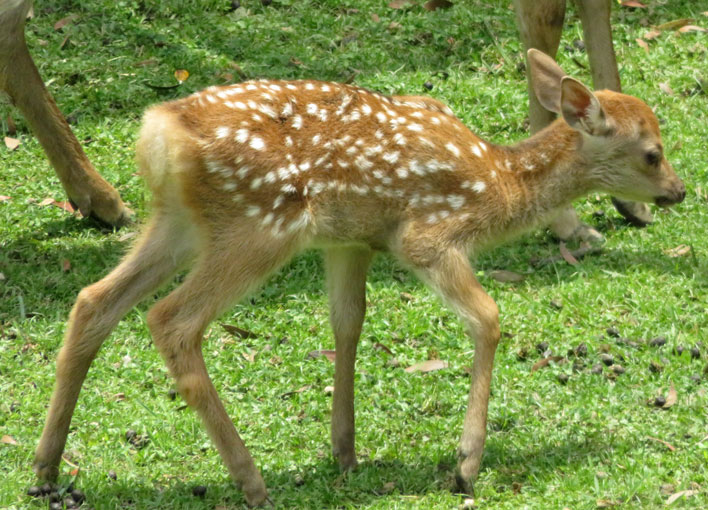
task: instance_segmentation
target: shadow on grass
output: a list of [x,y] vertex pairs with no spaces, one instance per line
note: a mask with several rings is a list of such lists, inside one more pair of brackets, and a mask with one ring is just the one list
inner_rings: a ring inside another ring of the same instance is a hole
[[[277,508],[335,508],[365,506],[389,499],[393,501],[413,500],[438,493],[458,495],[454,482],[455,454],[450,454],[439,460],[422,455],[414,464],[396,459],[364,461],[352,472],[342,473],[330,458],[280,471],[262,471],[271,499]],[[209,482],[204,478],[214,478],[213,474],[190,473],[189,466],[175,462],[173,475],[180,480],[169,481],[170,473],[166,473],[165,480],[151,482],[98,479],[79,481],[78,487],[86,493],[88,504],[95,508],[108,509],[138,508],[143,509],[180,509],[247,508],[242,493],[227,477],[226,468],[222,466],[223,482]],[[497,492],[511,491],[513,485],[525,483],[529,476],[541,480],[559,470],[570,471],[587,462],[588,457],[601,454],[606,445],[590,440],[581,441],[573,440],[561,444],[551,443],[540,438],[538,444],[520,451],[501,443],[505,440],[491,437],[487,442],[482,468],[482,481],[477,482],[480,489],[485,483],[486,474],[493,470],[493,489]],[[194,496],[192,488],[206,483],[207,489],[204,497]],[[468,496],[459,493],[461,499]]]

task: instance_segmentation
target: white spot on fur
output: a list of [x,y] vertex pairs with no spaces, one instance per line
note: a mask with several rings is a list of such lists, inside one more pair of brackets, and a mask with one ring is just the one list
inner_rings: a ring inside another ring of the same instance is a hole
[[236,173],[236,174],[240,179],[244,179],[249,172],[251,168],[248,166],[242,166]]
[[250,186],[250,189],[254,190],[258,189],[261,185],[263,181],[263,178],[259,177],[252,179]]
[[460,209],[464,205],[465,201],[465,197],[461,195],[451,194],[446,197],[446,200],[450,206],[455,210]]
[[394,152],[388,152],[383,154],[382,157],[385,161],[391,164],[395,164],[398,161],[400,154],[399,150]]
[[405,137],[401,134],[400,133],[396,133],[393,137],[394,142],[399,145],[404,146],[405,146],[406,142],[406,141]]
[[285,139],[285,145],[289,147],[290,147],[293,145],[293,141],[291,137],[291,136],[287,135]]
[[408,125],[407,124],[407,128],[412,131],[418,132],[422,132],[423,130],[423,126],[417,123],[412,123]]
[[237,185],[236,183],[231,181],[226,181],[222,186],[223,191],[231,192],[235,191],[237,189]]
[[396,173],[398,176],[399,177],[403,179],[408,177],[408,170],[402,167],[400,167],[396,169]]
[[354,162],[358,169],[364,171],[362,170],[367,170],[373,167],[374,163],[365,158],[364,155],[359,155]]
[[376,117],[379,122],[384,123],[386,122],[387,118],[385,114],[382,112],[380,111],[376,113]]
[[230,128],[226,126],[221,126],[223,127],[218,127],[215,131],[215,137],[218,139],[222,139],[227,137],[230,133]]
[[482,181],[476,181],[472,186],[472,188],[475,192],[480,193],[484,192],[486,189],[486,184]]
[[372,113],[372,109],[371,106],[365,103],[361,107],[361,111],[363,114],[368,116],[369,115]]
[[249,131],[246,129],[240,129],[236,131],[235,140],[240,143],[242,143],[242,144],[247,142],[250,135],[249,136]]
[[459,157],[460,155],[460,151],[458,147],[449,141],[445,146],[445,148],[449,150],[455,157]]
[[293,116],[293,122],[292,124],[293,128],[298,130],[301,129],[301,128],[303,124],[303,120],[301,116],[300,115],[297,115]]
[[265,143],[262,138],[255,136],[253,137],[252,137],[249,143],[250,147],[254,149],[255,150],[263,150],[265,147]]
[[477,144],[472,144],[471,146],[471,150],[474,155],[480,158],[482,157],[482,154],[480,148]]
[[252,217],[256,216],[256,215],[260,214],[261,209],[258,205],[252,205],[247,208],[246,213],[247,216]]

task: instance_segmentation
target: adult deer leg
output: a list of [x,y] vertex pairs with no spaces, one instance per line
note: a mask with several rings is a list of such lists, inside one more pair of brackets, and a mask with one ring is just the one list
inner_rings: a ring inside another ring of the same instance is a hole
[[327,249],[325,256],[330,304],[330,319],[336,343],[335,376],[331,429],[333,456],[338,459],[341,469],[348,469],[356,466],[354,403],[354,373],[356,352],[365,312],[365,293],[366,275],[372,255],[371,250],[358,248],[344,247]]
[[62,184],[71,202],[75,204],[84,216],[92,216],[109,225],[120,226],[130,221],[132,213],[121,200],[116,190],[107,183],[94,169],[42,81],[26,45],[24,34],[25,19],[32,2],[28,0],[2,0],[0,4],[0,90],[6,93],[21,112],[44,149]]
[[41,478],[51,480],[56,479],[60,459],[65,446],[70,423],[80,390],[88,370],[102,343],[120,320],[135,304],[155,290],[176,272],[190,257],[194,239],[189,237],[190,227],[173,218],[163,218],[157,215],[141,236],[136,246],[115,270],[100,281],[82,290],[71,312],[63,344],[56,363],[56,383],[42,435],[35,454],[34,469]]

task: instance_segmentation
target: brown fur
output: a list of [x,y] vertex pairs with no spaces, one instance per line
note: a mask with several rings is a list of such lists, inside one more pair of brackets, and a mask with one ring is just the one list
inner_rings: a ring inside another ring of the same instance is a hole
[[607,91],[594,95],[578,82],[566,77],[549,57],[535,53],[530,58],[536,82],[551,88],[564,117],[533,137],[513,147],[496,146],[471,133],[443,104],[429,98],[384,96],[349,85],[311,81],[265,81],[211,88],[183,99],[156,106],[146,113],[137,150],[139,166],[155,196],[155,212],[136,246],[109,276],[81,291],[71,315],[57,365],[57,383],[35,461],[36,470],[43,479],[55,476],[82,381],[99,346],[127,310],[191,261],[194,266],[184,282],[149,311],[147,320],[155,342],[187,403],[197,411],[230,472],[251,505],[267,499],[265,485],[209,379],[201,352],[202,334],[211,320],[254,288],[298,251],[316,245],[325,251],[331,320],[337,351],[332,419],[332,449],[343,469],[355,466],[353,384],[356,348],[364,316],[366,272],[374,250],[386,250],[410,268],[460,316],[475,344],[471,387],[460,446],[459,482],[467,490],[478,472],[484,444],[491,373],[499,335],[498,308],[476,279],[467,254],[529,227],[591,189],[613,192],[644,200],[680,201],[686,191],[663,156],[660,167],[649,169],[642,155],[660,146],[658,125],[650,109],[638,99]]

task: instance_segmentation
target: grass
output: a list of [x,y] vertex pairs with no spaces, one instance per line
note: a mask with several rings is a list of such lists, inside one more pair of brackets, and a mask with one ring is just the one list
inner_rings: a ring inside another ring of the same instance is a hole
[[[673,502],[672,508],[708,507],[708,473],[706,339],[708,328],[708,181],[704,153],[708,138],[706,80],[707,33],[664,32],[644,51],[634,42],[654,25],[686,17],[708,26],[695,1],[647,1],[649,9],[616,8],[612,16],[624,90],[656,107],[670,159],[688,186],[687,201],[670,211],[656,211],[656,223],[642,230],[626,226],[603,195],[577,204],[582,217],[608,236],[604,251],[574,266],[559,262],[536,268],[530,261],[557,253],[557,243],[541,229],[478,258],[479,279],[501,307],[504,338],[498,350],[490,408],[489,434],[475,499],[476,508],[522,509],[619,507],[637,509],[662,508],[671,494],[688,489],[697,493]],[[415,5],[393,10],[383,2],[276,0],[270,7],[251,0],[232,12],[227,1],[161,3],[56,0],[39,2],[26,33],[40,71],[95,165],[143,219],[150,199],[135,172],[133,149],[142,110],[152,103],[186,95],[205,86],[239,80],[239,69],[248,77],[343,79],[388,93],[424,93],[424,82],[479,134],[501,144],[525,137],[526,90],[513,14],[504,3],[472,1],[431,13]],[[368,308],[357,369],[357,446],[361,466],[351,474],[341,475],[329,455],[329,415],[333,365],[323,357],[308,358],[309,351],[332,348],[319,254],[309,252],[296,258],[255,295],[228,312],[207,330],[204,350],[213,380],[263,473],[274,503],[281,508],[457,508],[465,499],[451,491],[456,446],[461,430],[473,350],[457,320],[410,274],[382,255],[374,261],[368,284]],[[17,444],[0,443],[0,508],[43,508],[48,503],[24,495],[35,479],[30,467],[53,383],[54,362],[69,310],[79,289],[106,274],[126,250],[135,227],[113,233],[40,202],[47,197],[63,200],[61,189],[38,144],[14,109],[4,103],[0,109],[5,134],[8,114],[15,120],[21,145],[16,151],[0,150],[0,194],[12,197],[0,203],[0,431]],[[167,393],[173,385],[144,325],[148,301],[129,313],[104,346],[84,385],[67,445],[67,459],[81,468],[75,483],[87,493],[87,506],[99,509],[242,508],[245,504],[194,414]],[[582,34],[577,18],[568,17],[558,60],[572,74],[589,83],[585,54],[572,45]],[[589,354],[574,371],[574,358],[532,372],[540,341],[559,356],[585,342]],[[606,350],[627,370],[623,375],[593,374],[590,369]],[[448,361],[449,368],[425,374],[403,372],[404,366],[435,357]],[[678,402],[667,410],[646,405],[674,385]],[[500,283],[489,276],[495,268],[524,274],[523,283]],[[232,324],[256,333],[257,339],[238,340],[219,325]],[[130,428],[150,439],[140,450],[124,438]],[[175,84],[174,70],[187,69],[191,76],[177,88],[153,89]],[[678,347],[697,347],[700,359],[676,352]],[[646,340],[662,335],[668,340],[664,347],[651,347]],[[69,14],[76,17],[59,32],[52,25]],[[62,484],[72,480],[71,465],[62,463]],[[204,499],[191,495],[194,485],[208,486]],[[669,251],[685,243],[691,250],[673,258]],[[610,326],[634,344],[607,335]],[[658,84],[667,83],[675,93],[662,92]],[[566,385],[557,380],[561,372],[570,376]]]

